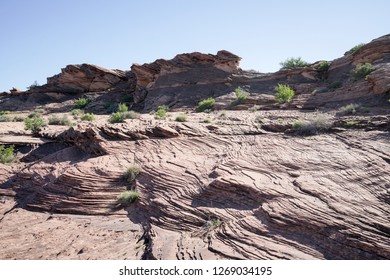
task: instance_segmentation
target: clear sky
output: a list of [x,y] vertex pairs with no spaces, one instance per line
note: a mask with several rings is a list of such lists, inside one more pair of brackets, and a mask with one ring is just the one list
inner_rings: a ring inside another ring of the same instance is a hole
[[0,0],[0,92],[7,91],[14,86],[24,90],[36,80],[40,85],[46,83],[46,78],[60,72],[62,68],[69,64],[89,63],[112,69],[129,70],[132,63],[148,63],[160,58],[172,59],[176,54],[196,51],[215,54],[218,50],[225,49],[242,57],[241,68],[257,70],[261,72],[273,72],[279,69],[279,63],[289,57],[301,57],[309,63],[324,59],[331,60],[339,57],[356,44],[369,41],[380,36],[390,33],[390,0],[355,1],[329,0],[324,1],[304,0],[287,1],[277,0],[198,0],[194,1],[176,0],[111,0]]

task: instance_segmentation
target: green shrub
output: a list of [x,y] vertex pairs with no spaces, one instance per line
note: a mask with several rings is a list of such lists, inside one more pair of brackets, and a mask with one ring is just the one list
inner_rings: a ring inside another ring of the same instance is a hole
[[0,116],[9,114],[11,112],[7,111],[0,111]]
[[28,87],[26,88],[29,90],[30,90],[39,86],[40,86],[37,81],[33,81],[35,82]]
[[35,111],[30,113],[29,112],[28,118],[41,117],[41,114],[39,112]]
[[211,110],[213,107],[215,103],[215,99],[211,97],[208,98],[203,100],[199,102],[197,106],[196,111],[200,112],[204,112],[206,110]]
[[288,85],[284,85],[278,84],[277,88],[276,89],[277,93],[275,97],[276,99],[279,103],[283,103],[290,102],[293,97],[294,97],[295,93]]
[[169,109],[169,107],[165,105],[160,105],[162,106],[158,106],[156,112],[154,114],[156,119],[165,119],[167,115],[167,113]]
[[129,112],[123,112],[122,114],[124,119],[138,119],[140,116],[140,114],[136,112],[132,111],[127,111]]
[[240,87],[237,87],[235,91],[236,101],[241,102],[245,100],[246,100],[249,95],[249,93],[245,91],[245,90]]
[[122,103],[119,103],[118,106],[117,112],[128,112],[128,106],[127,108],[126,104]]
[[339,113],[343,115],[351,115],[357,113],[360,107],[360,105],[356,104],[350,104],[339,108]]
[[137,165],[130,165],[126,170],[124,174],[124,179],[125,177],[126,181],[130,183],[133,182],[140,173],[141,172],[141,168]]
[[90,100],[85,98],[79,98],[79,99],[75,101],[74,106],[75,109],[82,109],[86,107],[90,102]]
[[111,123],[119,123],[124,122],[124,118],[125,120],[123,113],[119,112],[115,112],[117,113],[113,113],[110,117],[108,121]]
[[73,109],[71,112],[71,114],[75,117],[80,116],[78,115],[84,114],[84,111],[80,109]]
[[317,66],[317,70],[321,72],[325,72],[328,71],[328,70],[330,66],[330,65],[329,61],[320,61]]
[[30,131],[34,134],[36,134],[39,132],[40,128],[47,125],[47,124],[44,119],[39,116],[32,116],[34,117],[29,117],[25,119],[24,118],[25,128],[27,130],[32,130]]
[[186,122],[187,118],[188,117],[184,114],[181,114],[177,116],[175,120],[178,122]]
[[10,146],[7,148],[6,149],[4,145],[0,145],[0,162],[4,164],[10,163],[15,160],[14,149],[14,145]]
[[9,122],[10,120],[10,118],[6,115],[0,115],[0,122]]
[[360,64],[356,65],[356,66],[353,72],[354,72],[354,75],[355,79],[367,78],[365,77],[374,70],[372,64],[370,63],[362,63],[364,64]]
[[309,65],[309,63],[301,59],[301,57],[295,58],[291,57],[293,58],[288,58],[288,59],[282,62],[280,62],[281,67],[281,71],[283,69],[292,69],[301,67],[305,67],[305,66]]
[[123,192],[119,195],[118,195],[117,199],[120,203],[125,205],[129,205],[136,201],[140,196],[140,194],[136,191],[127,191]]
[[222,223],[222,221],[216,218],[212,219],[211,219],[207,221],[207,227],[217,227],[221,225]]
[[23,122],[24,120],[24,118],[20,116],[15,116],[13,120],[11,121],[16,122]]
[[324,132],[328,131],[331,128],[332,124],[328,115],[319,113],[314,116],[311,117],[306,120],[298,120],[293,122],[292,124],[292,128],[295,133],[299,135],[315,135]]
[[347,50],[346,54],[350,54],[350,55],[355,53],[357,51],[366,44],[362,43],[360,44],[359,44],[355,46],[348,51]]
[[83,121],[91,121],[95,120],[96,117],[95,116],[93,113],[87,113],[83,115],[82,115],[80,119]]
[[53,116],[49,118],[48,123],[50,125],[65,125],[69,126],[71,125],[71,121],[68,119],[67,115],[63,115],[62,118],[60,118],[57,116]]

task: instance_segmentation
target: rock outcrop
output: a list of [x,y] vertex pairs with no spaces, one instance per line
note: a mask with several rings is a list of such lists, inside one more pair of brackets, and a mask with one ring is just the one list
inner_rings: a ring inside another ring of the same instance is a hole
[[33,91],[48,91],[70,93],[76,93],[93,92],[106,91],[115,87],[122,83],[129,84],[129,91],[133,90],[131,87],[132,76],[127,73],[127,72],[119,70],[110,70],[95,65],[87,64],[82,64],[80,65],[69,65],[62,69],[61,73],[47,79],[47,84],[42,87],[38,87]]
[[[17,160],[10,164],[0,164],[0,258],[5,259],[390,259],[390,102],[390,35],[372,41],[353,53],[329,62],[329,68],[321,69],[319,62],[300,68],[267,74],[241,70],[238,66],[240,58],[226,51],[220,51],[215,55],[196,53],[178,55],[170,60],[158,60],[150,64],[133,65],[131,71],[108,70],[92,65],[69,65],[59,74],[48,79],[48,83],[25,92],[0,98],[0,111],[7,116],[0,123],[0,145],[15,145]],[[23,122],[10,122],[25,117],[34,109],[46,118],[67,116],[73,122],[72,127],[51,124],[34,135],[25,130]],[[128,114],[135,118],[112,124],[108,121],[111,107],[116,111],[119,101],[142,112],[148,112],[163,104],[171,108],[166,119],[155,118],[154,114]],[[74,98],[86,97],[92,102],[83,110],[96,113],[94,122],[85,122],[70,113],[74,105]],[[288,84],[297,93],[289,104],[279,104],[274,97],[276,84]],[[374,69],[366,78],[356,79],[353,74],[354,66],[364,62],[372,63]],[[194,110],[198,101],[208,97],[215,97],[214,111],[201,113]],[[139,198],[130,204],[123,204],[117,196],[128,190],[139,192]],[[128,166],[139,166],[140,174],[130,181],[123,175]],[[238,100],[235,90],[238,86],[247,93],[246,99]],[[354,103],[350,112],[340,110],[340,106]],[[181,114],[185,114],[184,122],[174,121]]]

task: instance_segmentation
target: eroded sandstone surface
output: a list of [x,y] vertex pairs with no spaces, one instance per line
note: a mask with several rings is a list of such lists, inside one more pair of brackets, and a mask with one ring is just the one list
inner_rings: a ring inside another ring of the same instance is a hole
[[[0,122],[0,144],[15,144],[18,159],[10,164],[0,164],[0,259],[390,259],[390,114],[389,91],[390,35],[372,41],[354,53],[332,61],[326,73],[315,63],[306,67],[265,74],[242,70],[238,67],[239,57],[226,51],[211,55],[196,53],[179,55],[171,60],[158,60],[153,63],[133,66],[129,71],[109,70],[90,65],[67,66],[60,74],[48,79],[48,84],[25,92],[0,97],[0,110],[10,110],[12,115],[26,116],[32,110],[39,108],[44,117],[69,114],[76,98],[85,97],[91,100],[84,110],[95,113],[97,118],[91,122],[76,120],[74,126],[48,125],[33,136],[21,122]],[[124,102],[142,114],[137,118],[114,124],[108,123],[110,102]],[[327,123],[326,130],[307,135],[295,133],[293,123],[298,120],[309,120],[320,117]],[[280,83],[289,84],[297,93],[290,104],[279,104],[275,99],[275,86]],[[375,67],[366,79],[355,80],[352,70],[360,62],[370,62]],[[128,189],[135,189],[141,196],[129,206],[122,206],[116,196]],[[211,96],[217,99],[213,111],[200,113],[194,110],[197,102]],[[127,167],[134,164],[143,169],[131,184],[122,176]],[[149,111],[166,104],[171,111],[166,119],[157,119]],[[360,110],[351,114],[341,114],[339,107],[351,103],[360,105]],[[247,99],[235,103],[234,89],[241,86],[248,94]],[[176,117],[184,113],[188,116],[185,122],[175,121]]]

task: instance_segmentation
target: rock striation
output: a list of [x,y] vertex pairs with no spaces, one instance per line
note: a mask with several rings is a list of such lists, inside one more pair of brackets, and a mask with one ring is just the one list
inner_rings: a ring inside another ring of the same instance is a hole
[[[59,75],[47,79],[49,83],[26,92],[0,97],[0,110],[6,116],[0,124],[0,145],[15,145],[17,160],[11,164],[0,164],[0,259],[302,259],[390,259],[390,102],[390,36],[386,35],[370,42],[354,53],[329,62],[328,68],[324,70],[319,62],[300,68],[269,73],[260,73],[239,69],[239,56],[223,50],[214,55],[197,53],[181,54],[170,60],[161,59],[149,64],[133,65],[130,71],[110,70],[87,64],[66,66]],[[26,117],[33,109],[45,118],[68,116],[74,123],[72,127],[52,124],[42,128],[36,136],[29,133],[21,122],[11,122],[11,116]],[[171,110],[165,120],[148,113],[117,123],[109,123],[111,106],[117,111],[119,101],[142,113],[154,110],[160,105],[168,105]],[[71,114],[75,98],[84,97],[92,101],[83,110],[95,113],[96,121],[86,122]],[[290,104],[281,104],[274,99],[276,84],[288,84],[297,92]],[[353,72],[356,64],[370,62],[374,69],[365,79],[355,79]],[[208,97],[215,97],[214,111],[201,113],[194,110],[198,101]],[[134,189],[140,196],[135,202],[125,205],[118,200],[118,194]],[[141,169],[140,174],[131,182],[123,176],[128,167],[135,165]],[[239,85],[248,95],[238,102],[235,90]],[[340,105],[357,104],[350,112],[342,111]],[[185,122],[174,121],[176,117],[185,114]]]

